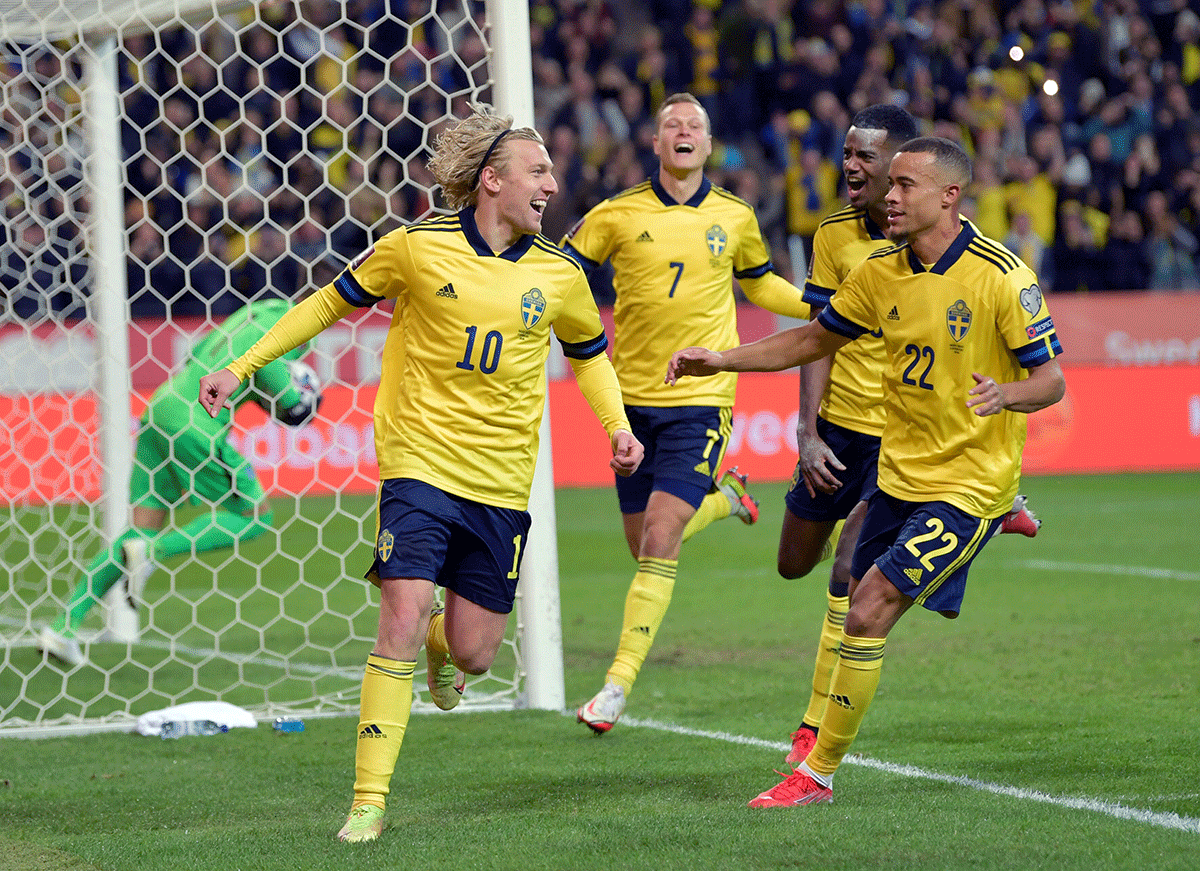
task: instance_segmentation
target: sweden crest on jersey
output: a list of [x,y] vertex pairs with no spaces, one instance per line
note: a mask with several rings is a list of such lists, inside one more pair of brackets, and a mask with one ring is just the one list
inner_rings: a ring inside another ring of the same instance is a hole
[[722,254],[727,245],[727,235],[723,229],[718,225],[714,225],[706,231],[706,242],[713,256],[718,257]]
[[948,330],[953,340],[957,342],[964,338],[970,327],[972,315],[971,311],[964,301],[960,299],[947,310],[946,321]]
[[526,329],[531,329],[540,321],[546,306],[546,300],[539,288],[533,288],[522,295],[521,308],[522,319]]

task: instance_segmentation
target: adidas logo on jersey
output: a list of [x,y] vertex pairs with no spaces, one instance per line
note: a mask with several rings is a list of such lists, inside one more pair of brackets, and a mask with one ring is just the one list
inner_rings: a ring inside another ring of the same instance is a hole
[[359,732],[359,739],[376,738],[386,738],[386,734],[375,724],[370,724]]
[[897,321],[900,319],[897,308],[893,306],[887,315],[887,319]]
[[919,584],[923,573],[921,569],[913,567],[911,567],[904,570],[904,574],[915,584]]
[[448,283],[448,284],[439,289],[435,292],[435,296],[451,299],[458,299],[457,295],[454,290],[452,283]]
[[637,242],[653,242],[652,238],[648,231],[644,231],[634,240]]

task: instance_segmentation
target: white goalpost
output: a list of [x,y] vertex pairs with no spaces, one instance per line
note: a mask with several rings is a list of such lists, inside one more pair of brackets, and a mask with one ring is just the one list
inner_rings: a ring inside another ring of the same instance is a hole
[[[118,583],[79,627],[84,662],[71,666],[37,650],[38,631],[61,613],[91,561],[128,527],[134,427],[149,396],[186,358],[190,346],[244,302],[263,295],[284,297],[331,280],[370,239],[439,208],[436,187],[423,163],[437,131],[479,99],[527,126],[534,121],[527,5],[519,0],[436,3],[414,20],[398,0],[259,4],[221,0],[102,0],[56,3],[23,0],[0,11],[0,39],[9,55],[0,74],[3,252],[0,262],[0,490],[0,638],[0,737],[130,729],[139,714],[187,701],[220,699],[258,715],[332,716],[356,712],[363,661],[374,640],[379,595],[361,576],[372,548],[376,475],[369,419],[388,312],[364,312],[319,336],[306,359],[318,373],[327,398],[317,421],[291,430],[253,409],[239,411],[230,441],[253,461],[274,508],[273,531],[224,549],[181,554],[155,563],[144,591]],[[490,673],[470,678],[461,710],[530,707],[559,710],[565,705],[553,477],[548,409],[530,505],[533,521],[508,638]],[[204,509],[180,507],[167,523],[176,527]],[[414,710],[434,710],[418,677]]]

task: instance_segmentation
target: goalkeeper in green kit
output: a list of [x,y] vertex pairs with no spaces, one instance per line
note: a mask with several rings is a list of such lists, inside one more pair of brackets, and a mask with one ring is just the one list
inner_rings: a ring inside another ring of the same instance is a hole
[[[183,368],[154,392],[140,421],[130,485],[133,524],[95,557],[82,573],[63,614],[38,633],[37,648],[70,665],[80,665],[85,659],[75,633],[87,615],[115,583],[126,578],[130,600],[136,600],[154,564],[177,555],[225,548],[261,535],[272,527],[272,516],[266,495],[251,464],[227,440],[234,409],[227,406],[215,419],[196,403],[200,378],[241,356],[292,306],[290,301],[271,299],[247,304],[202,338],[191,352]],[[282,423],[298,427],[315,416],[320,397],[313,371],[296,360],[307,350],[302,346],[259,370],[229,401],[234,408],[252,400]],[[210,512],[178,528],[163,530],[173,511],[187,503],[209,506]]]

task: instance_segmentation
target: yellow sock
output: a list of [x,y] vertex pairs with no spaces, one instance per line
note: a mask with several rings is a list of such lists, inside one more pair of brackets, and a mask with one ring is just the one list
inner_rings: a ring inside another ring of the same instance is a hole
[[360,721],[355,755],[356,771],[352,809],[369,804],[383,808],[411,711],[415,662],[392,660],[372,653],[368,658],[362,685]]
[[687,541],[694,535],[713,523],[730,516],[732,512],[732,507],[728,497],[719,490],[706,495],[698,509],[686,525],[682,535],[682,540]]
[[845,524],[845,520],[839,520],[835,525],[830,535],[823,546],[818,562],[823,562],[833,557],[836,552],[836,549]]
[[426,647],[433,652],[449,656],[449,649],[445,631],[445,613],[440,611],[432,615],[427,632]]
[[805,762],[816,773],[832,777],[855,738],[878,687],[886,638],[855,638],[843,633],[838,661],[831,676],[828,704],[821,721],[816,744]]
[[813,673],[810,700],[802,722],[813,727],[819,727],[825,710],[828,698],[831,676],[838,659],[844,622],[849,608],[849,597],[835,597],[827,591],[828,609],[824,618]]
[[646,557],[638,560],[639,569],[631,584],[626,599],[622,633],[618,650],[607,676],[608,680],[621,686],[628,697],[669,605],[675,580],[678,561]]

